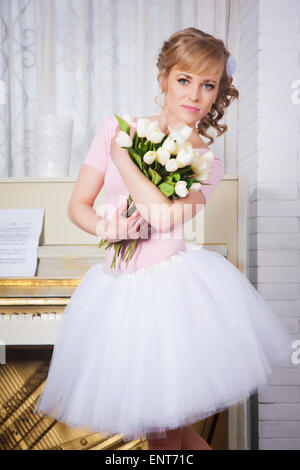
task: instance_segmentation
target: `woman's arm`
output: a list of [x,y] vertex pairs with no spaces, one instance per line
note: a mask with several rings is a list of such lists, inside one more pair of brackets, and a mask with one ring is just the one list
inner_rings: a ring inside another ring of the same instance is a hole
[[140,238],[144,232],[141,229],[142,218],[136,210],[133,215],[127,218],[122,217],[122,213],[126,208],[127,202],[123,203],[115,212],[111,220],[107,221],[105,218],[98,215],[93,208],[94,202],[104,183],[105,173],[99,171],[89,165],[84,164],[81,168],[68,206],[68,217],[74,224],[83,230],[91,234],[107,240],[111,242],[116,242],[126,239],[133,239]]
[[80,169],[75,185],[74,189],[69,202],[67,214],[69,218],[76,226],[89,233],[96,236],[102,236],[99,232],[102,226],[103,230],[106,222],[104,218],[96,214],[95,210],[93,208],[94,201],[103,186],[104,182],[105,173],[93,170],[95,169],[84,163]]
[[183,198],[178,198],[172,202],[173,204],[171,218],[171,226],[175,226],[185,223],[192,218],[205,206],[224,175],[224,164],[220,157],[214,155],[214,159],[211,162],[208,180],[206,181],[207,185],[202,185],[200,190],[189,193],[187,197]]
[[[104,228],[107,222],[103,217],[97,215],[93,207],[94,201],[101,190],[104,184],[105,175],[108,162],[107,145],[107,133],[113,117],[107,117],[98,130],[91,143],[79,172],[72,195],[69,202],[67,213],[70,220],[77,226],[90,234],[104,238]],[[100,233],[102,228],[103,234]]]

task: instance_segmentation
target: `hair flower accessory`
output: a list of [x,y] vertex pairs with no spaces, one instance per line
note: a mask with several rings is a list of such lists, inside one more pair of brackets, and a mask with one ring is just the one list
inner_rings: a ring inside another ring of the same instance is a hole
[[231,76],[235,72],[236,68],[236,62],[233,56],[231,55],[227,58],[226,65],[226,70],[227,74]]

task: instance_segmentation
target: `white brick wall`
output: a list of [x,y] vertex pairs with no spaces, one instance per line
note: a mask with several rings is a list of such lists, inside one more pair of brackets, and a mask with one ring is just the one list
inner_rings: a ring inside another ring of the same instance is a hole
[[[237,173],[247,175],[249,192],[248,196],[249,204],[248,239],[249,263],[245,272],[250,280],[288,329],[294,338],[300,340],[300,104],[293,104],[291,97],[293,92],[292,83],[300,78],[300,0],[240,0],[240,47],[238,63],[238,85],[240,92]],[[288,367],[280,368],[271,375],[267,385],[260,390],[257,396],[252,396],[250,401],[252,418],[251,435],[249,439],[249,448],[270,449],[300,450],[300,365],[292,364]]]

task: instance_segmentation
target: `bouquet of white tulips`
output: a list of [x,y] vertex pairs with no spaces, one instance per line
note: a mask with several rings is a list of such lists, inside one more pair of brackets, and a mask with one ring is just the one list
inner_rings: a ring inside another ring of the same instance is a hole
[[[136,131],[132,139],[130,135],[130,130],[133,120],[129,114],[125,114],[120,117],[115,115],[119,123],[120,129],[115,141],[123,148],[127,149],[132,161],[137,165],[147,178],[155,184],[165,196],[172,200],[181,197],[186,197],[190,192],[199,190],[202,185],[210,184],[202,182],[208,179],[209,165],[214,158],[212,150],[201,155],[187,140],[193,129],[186,125],[181,130],[171,130],[169,126],[170,134],[165,134],[160,131],[158,121],[153,121],[146,119],[138,119]],[[111,267],[115,266],[116,257],[119,256],[122,246],[129,240],[123,240],[116,242],[112,242],[102,239],[99,244],[99,248],[106,243],[105,250],[113,244],[115,252]],[[130,241],[121,260],[125,260],[126,256],[127,267],[136,247],[137,239]],[[136,209],[130,194],[128,200],[128,206],[125,212],[128,218]]]

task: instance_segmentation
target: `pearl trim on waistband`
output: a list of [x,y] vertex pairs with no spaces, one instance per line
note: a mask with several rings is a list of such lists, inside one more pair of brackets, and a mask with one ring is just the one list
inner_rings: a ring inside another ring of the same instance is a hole
[[121,277],[123,278],[140,276],[145,274],[151,272],[161,269],[167,266],[171,263],[183,256],[188,252],[194,250],[198,250],[202,249],[202,246],[194,244],[189,245],[184,249],[162,261],[156,264],[150,265],[144,268],[139,269],[133,272],[120,271],[112,269],[104,264],[102,267],[103,271],[107,274],[113,277]]

